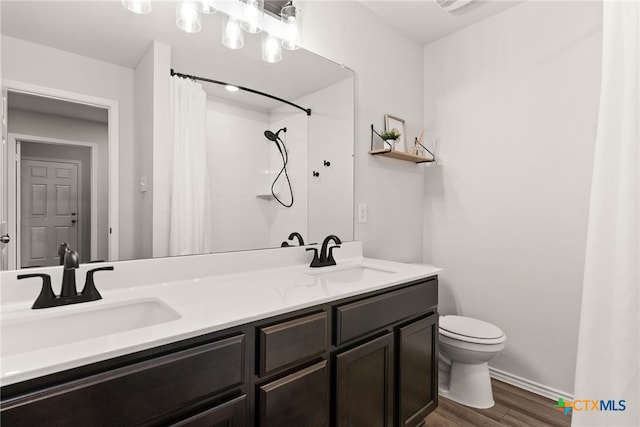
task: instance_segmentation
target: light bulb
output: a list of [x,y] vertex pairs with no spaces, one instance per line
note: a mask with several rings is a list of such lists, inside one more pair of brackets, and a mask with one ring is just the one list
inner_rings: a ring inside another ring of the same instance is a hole
[[282,8],[281,13],[281,20],[284,25],[285,23],[285,29],[282,41],[282,45],[285,49],[292,50],[300,49],[302,40],[301,11],[292,5],[287,5]]
[[244,4],[244,8],[242,22],[242,29],[249,33],[257,33],[262,30],[264,15],[264,0],[240,0]]
[[282,61],[282,53],[280,41],[275,37],[270,34],[265,32],[262,37],[262,61],[269,63],[276,63]]
[[122,0],[122,4],[125,8],[134,13],[139,14],[147,14],[151,12],[151,0]]
[[244,43],[244,37],[243,33],[241,29],[239,20],[230,16],[229,16],[225,24],[222,28],[222,41],[223,45],[231,49],[239,49],[243,47]]
[[198,33],[201,29],[201,18],[197,8],[195,0],[183,0],[180,2],[176,3],[176,16],[177,14],[176,22],[177,26],[182,30],[188,33]]

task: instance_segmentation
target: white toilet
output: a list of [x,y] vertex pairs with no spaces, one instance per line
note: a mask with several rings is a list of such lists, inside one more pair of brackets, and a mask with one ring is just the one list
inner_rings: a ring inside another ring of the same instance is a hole
[[494,404],[488,367],[488,362],[505,348],[506,336],[499,328],[490,323],[463,316],[449,315],[439,317],[439,391],[440,395],[464,405],[476,408],[491,408]]

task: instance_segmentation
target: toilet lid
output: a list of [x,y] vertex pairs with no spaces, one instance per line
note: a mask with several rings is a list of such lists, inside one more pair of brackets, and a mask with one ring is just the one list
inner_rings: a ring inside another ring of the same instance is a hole
[[504,333],[497,327],[490,323],[467,317],[454,315],[440,316],[439,323],[439,327],[441,331],[446,331],[452,334],[476,339],[487,340],[493,340],[503,337]]

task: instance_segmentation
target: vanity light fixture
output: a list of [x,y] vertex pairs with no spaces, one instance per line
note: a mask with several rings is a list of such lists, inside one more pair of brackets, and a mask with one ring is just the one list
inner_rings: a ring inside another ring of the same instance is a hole
[[[295,50],[301,47],[301,37],[302,33],[300,9],[294,6],[292,0],[268,0],[265,14],[265,0],[176,0],[176,25],[182,30],[188,33],[197,33],[202,29],[201,14],[212,14],[219,11],[224,14],[222,29],[222,44],[231,49],[241,49],[244,45],[244,32],[253,33],[263,32],[262,41],[262,59],[269,63],[276,63],[282,61],[282,47],[289,50]],[[145,14],[151,12],[151,0],[122,0],[123,6],[134,13]]]
[[198,9],[196,0],[183,0],[176,3],[176,25],[182,30],[188,33],[198,33],[201,29],[201,16]]
[[206,14],[212,14],[217,12],[216,1],[214,0],[197,0],[196,3],[197,8],[199,12]]
[[134,13],[139,14],[147,14],[151,12],[151,0],[122,0],[122,4],[125,8]]
[[236,86],[232,85],[225,85],[225,89],[230,92],[236,92],[240,89]]
[[269,33],[263,31],[262,40],[262,61],[269,63],[276,63],[282,61],[282,52],[281,45],[279,39],[275,37]]
[[227,47],[231,49],[241,49],[244,45],[244,35],[241,28],[240,23],[238,19],[231,16],[228,16],[225,21],[224,25],[222,27],[222,44]]
[[264,10],[264,0],[239,0],[244,4],[243,15],[241,25],[242,29],[249,33],[253,34],[258,33],[263,30]]
[[285,49],[294,50],[301,48],[302,33],[301,20],[301,10],[292,5],[292,2],[288,2],[281,10],[281,20],[285,27],[285,33],[282,39],[282,45]]

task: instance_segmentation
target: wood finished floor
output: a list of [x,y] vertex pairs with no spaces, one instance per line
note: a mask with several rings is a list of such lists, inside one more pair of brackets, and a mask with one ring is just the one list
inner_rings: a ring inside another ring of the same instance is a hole
[[556,402],[502,382],[492,379],[492,383],[495,405],[488,409],[477,409],[464,406],[439,396],[439,407],[425,419],[427,427],[471,427],[511,426],[516,427],[541,426],[569,427],[571,423],[571,415],[566,416],[554,408]]

